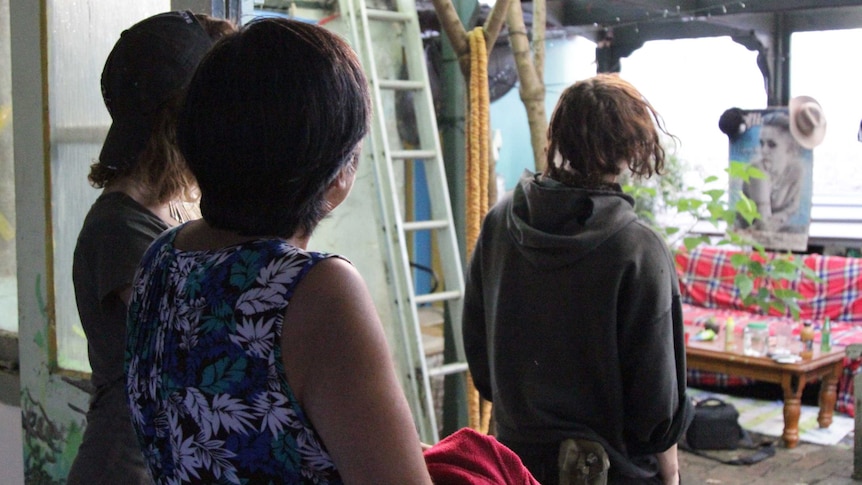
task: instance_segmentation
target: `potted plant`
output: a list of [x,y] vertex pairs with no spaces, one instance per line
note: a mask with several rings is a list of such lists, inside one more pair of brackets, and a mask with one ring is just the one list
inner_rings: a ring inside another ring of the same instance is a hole
[[[635,199],[638,215],[664,237],[673,251],[689,251],[702,244],[736,247],[742,250],[731,256],[731,263],[737,271],[734,277],[734,284],[744,305],[757,307],[765,314],[773,310],[783,314],[789,313],[795,320],[799,319],[799,300],[803,295],[789,287],[789,283],[803,277],[819,282],[819,278],[800,258],[790,252],[769,251],[761,244],[744,234],[734,230],[734,222],[739,216],[750,224],[760,216],[755,202],[742,193],[732,208],[729,203],[728,191],[717,176],[707,176],[698,187],[685,184],[682,174],[687,172],[686,163],[674,155],[667,158],[665,175],[641,181],[624,181],[623,190]],[[744,180],[766,177],[759,169],[740,162],[732,162],[725,171],[729,177]],[[695,227],[705,223],[723,231],[723,235],[718,237],[696,232]]]

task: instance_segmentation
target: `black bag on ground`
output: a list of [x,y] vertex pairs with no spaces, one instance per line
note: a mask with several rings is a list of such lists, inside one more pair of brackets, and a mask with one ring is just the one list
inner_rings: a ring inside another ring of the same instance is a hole
[[[738,424],[739,413],[733,405],[714,397],[710,397],[695,403],[695,415],[692,422],[679,446],[682,450],[729,465],[750,465],[761,461],[774,455],[776,450],[772,441],[763,441],[759,443],[754,443],[751,435]],[[756,451],[747,455],[742,455],[731,458],[719,456],[727,453],[709,454],[704,450],[734,450],[742,448]]]
[[688,429],[686,435],[687,444],[692,448],[700,450],[731,450],[736,449],[744,434],[742,429],[738,422],[739,414],[735,407],[731,404],[714,397],[710,397],[695,403],[695,414],[693,420]]

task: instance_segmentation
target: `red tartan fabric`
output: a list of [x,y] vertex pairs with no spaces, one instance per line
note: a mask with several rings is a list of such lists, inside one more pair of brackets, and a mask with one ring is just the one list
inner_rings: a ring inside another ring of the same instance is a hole
[[859,372],[862,367],[862,360],[845,358],[843,372],[838,384],[838,392],[836,404],[836,411],[844,413],[855,418],[854,380],[855,374]]
[[[688,252],[680,252],[675,255],[683,300],[683,310],[687,331],[693,334],[703,328],[703,324],[711,317],[720,325],[731,315],[736,321],[735,331],[741,333],[750,321],[764,321],[771,324],[782,321],[793,322],[789,312],[782,314],[774,310],[765,316],[758,307],[744,307],[732,281],[736,272],[731,263],[732,251],[714,247],[702,246]],[[813,321],[817,332],[814,340],[819,341],[821,324],[827,315],[832,321],[832,338],[835,345],[844,346],[855,343],[862,343],[862,259],[815,255],[805,255],[805,264],[819,275],[822,281],[794,281],[789,286],[804,296],[800,302],[800,319]],[[837,411],[854,417],[853,375],[862,369],[862,360],[848,361],[838,385]],[[690,370],[688,374],[688,384],[695,385],[734,386],[751,384],[752,380],[735,376]],[[800,328],[796,328],[793,335],[798,335]]]
[[[829,316],[832,321],[862,321],[862,259],[811,254],[803,256],[805,264],[815,272],[823,281],[817,282],[801,278],[790,283],[789,287],[804,296],[800,301],[800,319],[822,320]],[[684,302],[708,308],[720,308],[744,310],[760,315],[760,309],[755,306],[745,307],[733,282],[737,272],[730,260],[732,255],[739,252],[708,246],[699,246],[690,252],[680,251],[675,256],[680,282],[681,291]],[[789,310],[783,314],[773,309],[769,315],[791,317]],[[761,282],[755,282],[755,290]]]

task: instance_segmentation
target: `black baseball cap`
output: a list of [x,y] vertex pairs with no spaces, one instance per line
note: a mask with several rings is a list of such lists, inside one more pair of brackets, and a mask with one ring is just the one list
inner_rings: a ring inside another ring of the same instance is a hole
[[155,116],[166,102],[181,94],[190,81],[198,64],[214,43],[194,14],[188,11],[177,11],[158,14],[141,21],[123,32],[107,58],[101,77],[101,88],[104,102],[112,118],[112,122],[99,157],[99,163],[113,169],[124,169],[133,165],[146,146],[152,131]]

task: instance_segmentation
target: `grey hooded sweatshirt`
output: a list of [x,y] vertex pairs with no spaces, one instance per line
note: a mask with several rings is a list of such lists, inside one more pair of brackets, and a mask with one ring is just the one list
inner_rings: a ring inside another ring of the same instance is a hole
[[657,475],[655,455],[679,442],[694,413],[686,395],[684,333],[678,282],[670,251],[658,234],[637,219],[631,198],[618,190],[590,190],[569,187],[542,176],[526,172],[515,189],[488,212],[468,268],[463,318],[463,333],[468,362],[475,385],[484,399],[492,401],[497,438],[515,450],[546,445],[554,454],[558,443],[568,437],[584,437],[603,442],[611,460],[611,484],[615,476],[648,479]]

